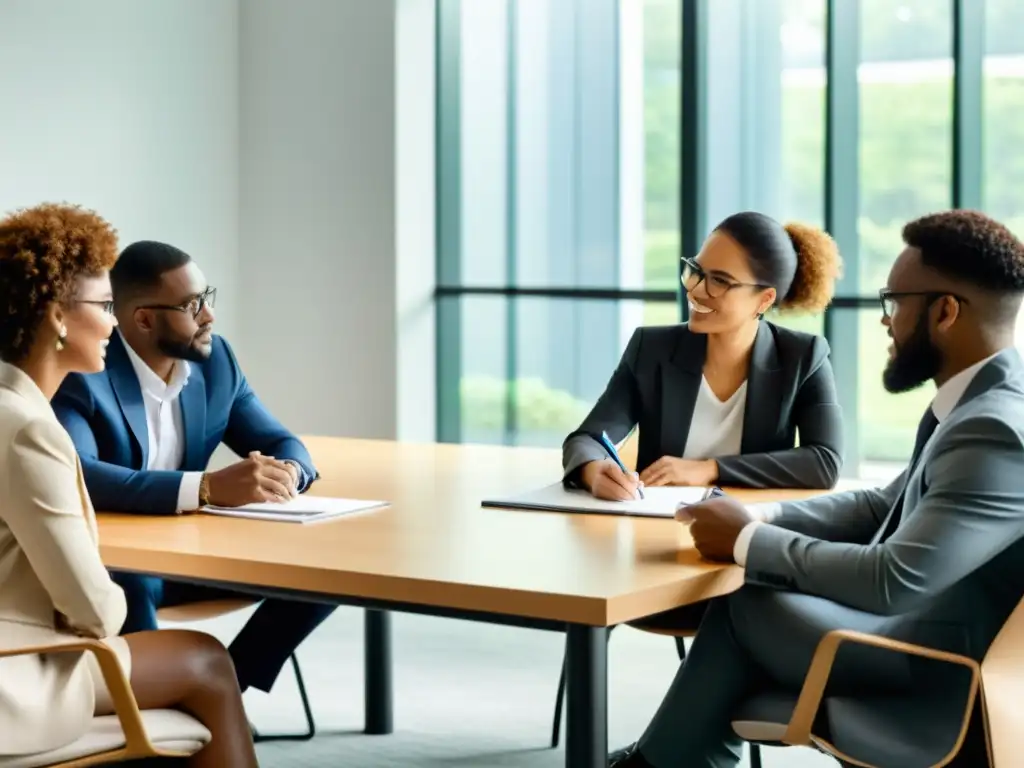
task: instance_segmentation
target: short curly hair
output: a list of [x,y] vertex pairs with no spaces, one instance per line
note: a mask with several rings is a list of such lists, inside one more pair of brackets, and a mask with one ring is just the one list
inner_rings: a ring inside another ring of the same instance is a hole
[[76,205],[47,203],[13,212],[0,220],[0,298],[4,300],[5,311],[0,319],[0,359],[17,364],[28,355],[47,310],[53,302],[65,302],[73,296],[77,278],[85,276],[96,276],[111,268],[117,259],[118,242],[116,230],[96,213]]
[[919,251],[924,265],[950,278],[970,284],[987,292],[1017,294],[1024,293],[1024,245],[1007,227],[981,212],[964,209],[956,209],[923,216],[904,225],[902,234],[905,244]]

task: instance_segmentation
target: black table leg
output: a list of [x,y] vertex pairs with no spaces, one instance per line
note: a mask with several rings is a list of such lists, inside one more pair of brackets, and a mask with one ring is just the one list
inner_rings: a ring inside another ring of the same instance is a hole
[[393,732],[392,657],[391,638],[391,613],[386,611],[366,609],[364,613],[365,699],[365,733],[373,735],[389,734]]
[[567,631],[567,725],[566,768],[606,768],[608,748],[607,739],[607,628],[570,624]]

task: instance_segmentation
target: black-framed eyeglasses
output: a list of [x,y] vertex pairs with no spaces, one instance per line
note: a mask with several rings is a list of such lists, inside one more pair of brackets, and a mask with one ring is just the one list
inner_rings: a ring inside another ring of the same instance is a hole
[[114,314],[114,300],[97,300],[75,299],[75,302],[81,304],[86,304],[101,307],[104,312],[110,315]]
[[694,291],[703,280],[708,295],[712,298],[720,298],[732,289],[740,287],[749,287],[763,290],[772,287],[763,284],[739,282],[715,273],[708,274],[695,260],[687,257],[682,257],[683,270],[681,278],[681,282],[687,291]]
[[178,311],[191,315],[194,319],[198,317],[206,307],[214,308],[216,300],[216,288],[210,287],[205,292],[196,295],[177,305],[164,305],[160,304],[139,306],[140,309]]
[[961,303],[968,303],[964,297],[949,292],[937,291],[893,291],[889,289],[880,289],[879,298],[884,318],[891,318],[899,301],[904,298],[915,297],[924,297],[929,305],[940,298],[949,297]]

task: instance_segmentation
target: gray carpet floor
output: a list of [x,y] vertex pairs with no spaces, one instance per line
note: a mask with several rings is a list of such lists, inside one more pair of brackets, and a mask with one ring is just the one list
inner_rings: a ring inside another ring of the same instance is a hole
[[[363,736],[362,613],[356,609],[341,608],[300,648],[299,655],[319,731],[313,741],[263,743],[258,748],[262,768],[423,766],[450,766],[462,768],[562,768],[565,752],[548,748],[555,691],[562,658],[564,635],[401,614],[394,619],[395,667],[395,733],[387,736]],[[635,740],[656,708],[678,664],[672,641],[623,627],[614,632],[609,649],[609,742],[613,748]],[[272,693],[248,692],[245,697],[250,719],[262,731],[302,730],[304,720],[293,675],[287,666]],[[836,762],[806,749],[767,749],[762,751],[767,768],[833,768]],[[242,612],[195,625],[228,642],[249,615]]]

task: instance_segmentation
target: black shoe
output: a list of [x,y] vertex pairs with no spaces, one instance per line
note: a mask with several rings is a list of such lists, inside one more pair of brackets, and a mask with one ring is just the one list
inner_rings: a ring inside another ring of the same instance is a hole
[[647,762],[643,756],[639,751],[636,743],[611,753],[608,758],[609,762],[609,768],[654,768],[651,764]]

